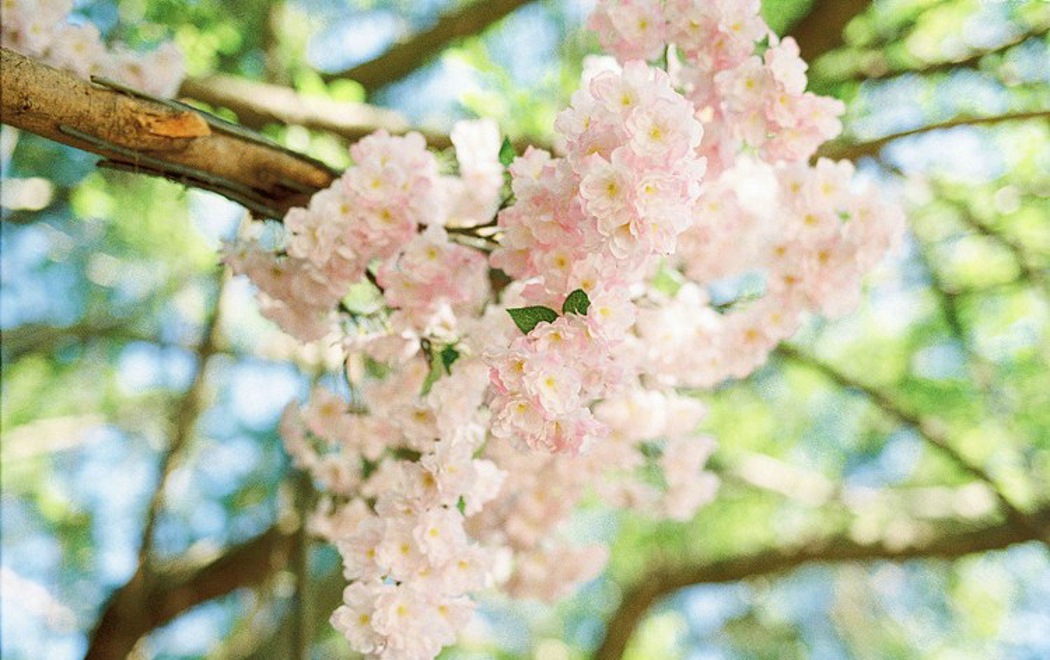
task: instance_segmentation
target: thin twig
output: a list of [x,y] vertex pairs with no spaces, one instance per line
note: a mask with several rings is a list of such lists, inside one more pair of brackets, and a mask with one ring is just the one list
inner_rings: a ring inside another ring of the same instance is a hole
[[222,272],[212,309],[205,322],[202,339],[197,351],[198,366],[193,380],[180,402],[174,416],[174,426],[169,444],[161,459],[158,480],[147,510],[138,556],[139,567],[149,567],[154,533],[164,496],[165,487],[176,463],[189,441],[204,404],[205,379],[208,362],[213,355],[218,352],[221,333],[221,314],[226,285],[230,278],[226,273]]
[[[1043,38],[1049,33],[1046,25],[1038,25],[1008,41],[988,50],[981,50],[957,59],[923,63],[911,68],[889,68],[880,52],[870,54],[875,56],[865,64],[848,74],[848,79],[858,82],[880,81],[906,75],[921,75],[926,76],[958,69],[975,67],[986,57],[1004,54],[1007,51],[1031,39],[1036,40]],[[856,61],[864,61],[864,54],[856,58]]]
[[808,367],[819,372],[842,388],[860,391],[881,410],[901,423],[915,429],[924,441],[937,449],[961,470],[989,487],[1000,505],[1001,510],[1010,523],[1027,530],[1050,547],[1050,530],[1035,524],[1030,515],[1019,508],[1004,492],[998,482],[982,468],[970,462],[952,444],[938,421],[910,411],[902,406],[887,393],[854,379],[815,357],[804,353],[790,344],[780,344],[777,353],[797,363]]
[[247,196],[219,184],[172,172],[136,163],[130,163],[108,159],[96,162],[96,167],[140,175],[153,176],[186,186],[213,192],[243,206],[257,217],[282,220],[284,215],[281,211],[254,197]]
[[1000,115],[984,117],[959,117],[949,120],[891,134],[869,141],[851,143],[841,140],[828,143],[818,151],[818,155],[834,159],[847,159],[854,160],[866,156],[875,156],[889,143],[905,138],[934,131],[949,129],[962,126],[992,125],[1007,122],[1050,118],[1050,110],[1038,110],[1034,111],[1007,113]]

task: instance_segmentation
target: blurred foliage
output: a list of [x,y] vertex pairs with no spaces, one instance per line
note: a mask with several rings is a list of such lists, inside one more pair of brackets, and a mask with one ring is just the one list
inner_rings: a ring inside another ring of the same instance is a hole
[[[753,377],[703,396],[710,410],[703,428],[721,441],[713,462],[723,481],[720,497],[688,524],[655,523],[641,516],[586,510],[566,535],[614,543],[609,571],[575,598],[553,607],[488,600],[478,625],[446,658],[585,658],[593,650],[622,594],[655,564],[707,562],[834,533],[901,538],[994,515],[995,502],[981,485],[863,391],[872,389],[914,416],[935,420],[961,455],[987,470],[1017,504],[1032,509],[1050,489],[1050,124],[1024,121],[922,134],[890,144],[858,167],[907,204],[913,231],[904,250],[872,277],[861,309],[843,320],[809,322],[794,343],[860,386],[846,387],[804,361],[779,355]],[[2,334],[2,656],[11,659],[79,657],[106,597],[133,573],[147,509],[179,404],[198,369],[206,368],[205,410],[170,478],[154,541],[158,560],[183,558],[253,538],[290,507],[289,469],[274,428],[281,408],[324,370],[324,356],[296,353],[258,314],[243,282],[226,283],[220,351],[202,366],[197,346],[221,284],[215,249],[244,220],[238,207],[211,195],[155,180],[94,170],[92,156],[4,128],[3,185],[37,189],[32,201],[3,208],[0,313]],[[637,630],[627,658],[1037,657],[1050,655],[1050,565],[1045,548],[1027,545],[954,561],[806,567],[782,576],[687,589],[663,601]],[[1050,3],[965,0],[884,0],[849,23],[844,47],[811,64],[811,88],[847,100],[846,133],[857,142],[958,117],[1046,109],[1050,91]],[[456,2],[385,0],[85,0],[76,9],[114,39],[145,45],[172,36],[187,53],[191,75],[220,72],[292,86],[303,94],[362,101],[362,88],[349,80],[325,84],[318,73],[340,56],[344,65],[372,57],[395,39],[430,25]],[[584,3],[548,0],[530,4],[484,34],[458,42],[428,66],[370,98],[442,130],[460,116],[491,115],[510,136],[550,141],[552,120],[576,86],[583,56],[596,51],[596,40],[580,31]],[[293,602],[289,573],[278,570],[267,584],[197,607],[148,637],[141,650],[150,657],[286,657]],[[323,621],[341,585],[332,551],[316,547],[311,560],[316,658],[342,655],[346,648]],[[341,166],[348,163],[343,140],[299,127],[271,126],[266,132],[285,144]],[[814,4],[805,0],[767,0],[763,13],[778,32],[789,28]],[[366,36],[372,52],[350,52],[349,42]]]

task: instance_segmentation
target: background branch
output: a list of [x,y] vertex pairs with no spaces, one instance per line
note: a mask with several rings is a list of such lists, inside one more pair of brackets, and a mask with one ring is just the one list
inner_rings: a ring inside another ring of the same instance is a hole
[[[870,543],[862,543],[842,534],[816,539],[796,548],[777,548],[692,566],[660,566],[649,571],[635,582],[636,586],[625,593],[618,608],[608,622],[605,637],[594,655],[595,660],[610,660],[621,658],[636,627],[657,600],[683,588],[704,584],[729,583],[783,572],[808,564],[887,560],[896,562],[920,558],[954,559],[969,554],[1004,548],[1014,544],[1039,539],[1032,529],[1008,523],[972,527],[963,531],[939,531],[913,543],[901,544],[884,538]],[[1050,525],[1050,507],[1034,513],[1033,518],[1044,533]]]
[[433,27],[413,35],[395,44],[379,57],[338,73],[322,75],[326,81],[342,78],[354,79],[370,92],[406,76],[420,67],[455,40],[477,34],[531,0],[477,0],[456,12],[441,17]]
[[1003,491],[1000,485],[982,468],[972,463],[955,449],[939,421],[908,411],[888,394],[854,379],[815,357],[807,355],[789,344],[780,344],[777,353],[793,361],[818,371],[841,387],[860,391],[881,410],[901,423],[914,428],[925,442],[934,447],[964,472],[984,483],[991,489],[1008,521],[1017,527],[1027,529],[1033,539],[1041,540],[1050,547],[1050,532],[1045,525],[1035,522],[1030,515],[1019,508]]
[[[229,276],[219,270],[219,282],[213,305],[205,322],[201,342],[197,350],[197,369],[191,384],[179,402],[174,414],[170,444],[161,458],[157,483],[147,508],[138,555],[138,563],[135,573],[112,597],[108,613],[113,607],[122,608],[126,602],[135,603],[138,596],[144,591],[148,591],[155,578],[150,555],[156,526],[169,476],[193,434],[194,429],[204,406],[205,377],[209,360],[217,352],[221,330],[221,313],[223,296]],[[140,620],[150,615],[137,607],[119,611],[119,623],[106,619],[104,613],[91,637],[85,658],[123,658],[130,652],[142,633]]]
[[988,237],[1001,245],[1011,253],[1017,264],[1021,277],[1034,286],[1040,287],[1046,296],[1050,297],[1050,279],[1045,270],[1034,265],[1032,256],[1027,247],[1020,242],[990,227],[976,217],[972,211],[953,199],[950,204],[959,212],[959,218],[969,229],[982,236]]
[[953,119],[887,135],[873,140],[862,142],[837,141],[828,143],[818,150],[818,155],[834,159],[843,159],[856,160],[865,156],[875,156],[890,142],[924,133],[964,126],[992,125],[1007,122],[1050,118],[1050,110],[1036,110],[1038,111],[1017,112],[985,117],[958,117]]
[[808,14],[790,29],[789,33],[798,42],[802,58],[807,62],[812,63],[820,56],[843,45],[844,41],[843,32],[851,20],[866,10],[871,3],[870,0],[817,0]]
[[[405,117],[395,111],[367,104],[336,101],[320,97],[301,95],[289,87],[252,81],[230,75],[213,75],[205,78],[186,78],[180,88],[179,95],[204,102],[211,106],[229,109],[236,114],[240,123],[249,128],[259,130],[270,124],[296,125],[315,130],[325,131],[354,141],[381,129],[398,135],[414,129]],[[430,146],[444,148],[451,145],[448,135],[422,131]]]
[[296,530],[278,525],[252,540],[228,550],[219,556],[180,567],[175,566],[148,574],[139,573],[109,600],[98,622],[85,659],[124,659],[140,638],[149,632],[167,623],[194,606],[228,594],[239,588],[258,585],[271,578],[275,571],[286,564]]
[[148,565],[154,532],[162,504],[166,484],[175,465],[192,436],[197,422],[204,407],[205,379],[209,361],[218,350],[221,331],[221,314],[225,289],[230,276],[224,270],[219,272],[219,282],[214,301],[205,322],[201,341],[196,352],[197,365],[193,380],[180,401],[174,415],[171,440],[161,459],[157,483],[147,509],[138,558],[140,566]]
[[927,76],[963,68],[973,68],[979,65],[985,57],[1000,55],[1032,38],[1041,39],[1047,35],[1048,29],[1045,24],[1037,26],[1000,45],[990,49],[977,51],[959,58],[941,61],[924,63],[908,68],[899,67],[895,68],[889,66],[882,51],[878,51],[856,58],[864,63],[849,75],[849,79],[858,82],[880,81],[890,78],[911,74]]

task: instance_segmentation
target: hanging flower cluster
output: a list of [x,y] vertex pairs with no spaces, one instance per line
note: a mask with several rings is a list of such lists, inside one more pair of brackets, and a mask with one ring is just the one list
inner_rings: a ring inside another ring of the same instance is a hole
[[714,496],[717,480],[703,469],[715,440],[696,435],[704,407],[677,389],[706,387],[753,372],[808,313],[841,314],[857,302],[861,278],[901,236],[901,211],[854,184],[852,165],[822,159],[808,164],[819,144],[837,134],[842,104],[805,92],[805,67],[792,40],[778,41],[758,16],[758,2],[663,0],[600,1],[591,23],[614,56],[589,63],[581,88],[555,122],[562,156],[531,148],[513,160],[491,121],[459,123],[452,134],[457,166],[446,173],[418,134],[396,137],[380,132],[353,145],[351,169],[303,208],[290,211],[278,232],[254,231],[226,249],[225,261],[258,284],[263,312],[300,341],[338,344],[347,362],[343,393],[318,387],[305,404],[288,406],[280,429],[295,463],[312,474],[324,495],[309,527],[340,548],[349,585],[332,620],[358,652],[385,658],[433,658],[471,618],[473,594],[495,587],[515,597],[561,598],[602,570],[605,547],[572,545],[564,525],[585,496],[671,519],[686,520]]
[[175,96],[185,74],[182,54],[173,43],[168,41],[149,53],[138,52],[119,44],[107,49],[97,28],[89,22],[76,23],[69,21],[74,0],[2,0],[3,19],[0,23],[0,45],[86,79],[92,76],[101,76],[153,95],[166,98]]

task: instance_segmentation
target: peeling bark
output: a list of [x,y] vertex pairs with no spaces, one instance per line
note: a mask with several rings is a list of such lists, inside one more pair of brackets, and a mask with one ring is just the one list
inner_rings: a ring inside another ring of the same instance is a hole
[[0,122],[107,158],[116,168],[158,175],[217,191],[265,215],[281,215],[292,206],[304,205],[312,193],[330,184],[336,173],[317,161],[265,141],[227,128],[194,110],[134,96],[75,77],[7,49],[2,49],[0,108]]

